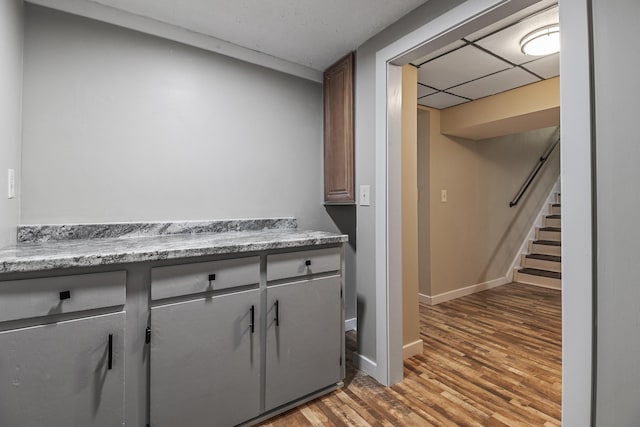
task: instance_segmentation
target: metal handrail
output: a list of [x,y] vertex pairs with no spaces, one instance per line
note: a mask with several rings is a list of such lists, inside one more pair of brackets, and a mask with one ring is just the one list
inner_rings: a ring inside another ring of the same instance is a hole
[[516,206],[535,178],[546,161],[550,155],[560,142],[559,136],[554,142],[552,142],[541,157],[540,157],[538,162],[512,201],[509,202],[509,207],[513,207]]

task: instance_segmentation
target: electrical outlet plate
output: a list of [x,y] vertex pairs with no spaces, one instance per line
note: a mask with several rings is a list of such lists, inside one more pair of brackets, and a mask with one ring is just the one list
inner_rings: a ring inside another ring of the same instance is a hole
[[368,185],[361,185],[360,188],[360,193],[359,202],[360,206],[370,206],[370,186]]
[[447,202],[447,190],[443,189],[441,191],[441,202]]

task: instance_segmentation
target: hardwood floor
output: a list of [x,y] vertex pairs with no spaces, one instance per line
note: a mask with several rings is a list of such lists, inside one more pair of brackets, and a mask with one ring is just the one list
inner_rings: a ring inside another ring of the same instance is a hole
[[561,296],[560,291],[513,283],[434,306],[420,305],[421,335],[424,342],[424,353],[405,361],[403,381],[389,388],[383,387],[370,377],[352,367],[350,356],[355,346],[355,334],[348,334],[347,375],[344,387],[328,395],[272,419],[261,425],[270,427],[311,426],[559,426],[561,414]]

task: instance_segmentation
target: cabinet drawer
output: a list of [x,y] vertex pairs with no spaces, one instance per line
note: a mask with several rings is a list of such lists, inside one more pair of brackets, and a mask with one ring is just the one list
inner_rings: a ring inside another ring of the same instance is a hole
[[0,282],[0,322],[57,314],[121,305],[125,304],[126,271],[111,272],[42,278],[5,281]]
[[329,248],[288,253],[271,255],[267,255],[267,280],[270,281],[303,276],[320,273],[338,271],[341,269],[341,247]]
[[172,266],[152,268],[151,298],[154,300],[215,290],[221,290],[235,287],[258,284],[260,280],[260,260],[258,256],[252,257],[198,263],[184,264]]

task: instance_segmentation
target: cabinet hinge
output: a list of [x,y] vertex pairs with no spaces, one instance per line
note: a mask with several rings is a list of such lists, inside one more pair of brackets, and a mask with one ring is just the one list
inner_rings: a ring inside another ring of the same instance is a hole
[[150,343],[151,337],[151,331],[150,327],[148,327],[146,328],[145,339],[145,343],[148,344]]

